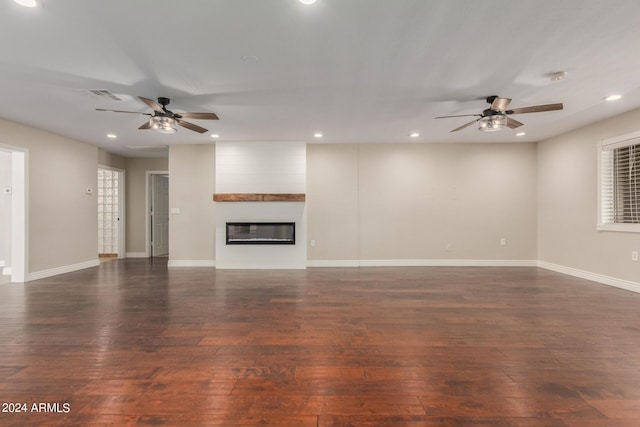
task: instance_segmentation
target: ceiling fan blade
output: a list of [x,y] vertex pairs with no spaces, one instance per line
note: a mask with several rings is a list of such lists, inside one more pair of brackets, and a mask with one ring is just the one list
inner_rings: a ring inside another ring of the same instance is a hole
[[535,106],[523,107],[505,111],[505,114],[518,114],[527,113],[542,112],[559,110],[563,110],[563,103],[556,103],[554,104],[539,105]]
[[496,97],[492,102],[490,108],[491,110],[498,111],[504,111],[508,105],[509,105],[512,100],[513,99],[506,98],[502,98]]
[[474,120],[450,131],[451,132],[455,132],[463,129],[469,126],[470,126],[478,121],[479,120]]
[[139,99],[142,101],[155,111],[159,113],[164,114],[165,112],[162,106],[156,102],[150,99],[139,96]]
[[519,127],[523,125],[523,123],[509,117],[508,116],[506,126],[511,129],[513,129]]
[[208,130],[192,123],[179,119],[176,118],[176,122],[181,126],[199,133],[204,133],[208,131]]
[[443,116],[435,117],[435,119],[447,118],[464,117],[472,117],[476,116],[478,117],[482,117],[482,114],[467,114],[463,115],[455,115]]
[[191,112],[187,112],[185,113],[181,113],[175,114],[175,117],[180,118],[184,118],[202,120],[219,120],[219,117],[214,113]]
[[151,122],[149,121],[147,121],[141,125],[138,129],[144,130],[146,129],[150,129],[151,127]]
[[118,110],[104,109],[99,109],[99,108],[95,110],[97,111],[110,112],[125,113],[140,114],[152,116],[151,115],[150,113],[139,112],[129,111]]

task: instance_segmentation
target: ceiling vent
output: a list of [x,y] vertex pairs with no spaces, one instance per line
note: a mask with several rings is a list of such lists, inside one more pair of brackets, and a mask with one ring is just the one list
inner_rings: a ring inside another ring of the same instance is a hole
[[111,99],[112,100],[117,101],[121,101],[124,99],[109,90],[105,89],[96,89],[94,90],[88,90],[87,92],[95,96],[102,97],[106,97]]

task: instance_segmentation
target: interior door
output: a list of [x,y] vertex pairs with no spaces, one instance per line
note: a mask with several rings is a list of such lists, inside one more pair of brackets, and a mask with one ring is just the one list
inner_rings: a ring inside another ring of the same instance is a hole
[[151,228],[152,232],[151,240],[152,248],[152,256],[163,256],[168,254],[169,250],[169,203],[168,198],[169,176],[162,174],[154,174],[152,177],[152,213],[151,211],[152,224]]

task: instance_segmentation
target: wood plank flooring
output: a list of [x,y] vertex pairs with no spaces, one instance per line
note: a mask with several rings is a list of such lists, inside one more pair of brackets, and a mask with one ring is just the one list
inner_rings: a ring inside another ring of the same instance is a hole
[[[136,259],[111,261],[94,268],[28,283],[0,284],[0,426],[409,426],[636,427],[640,425],[640,295],[536,268],[360,268],[263,271],[166,268],[165,263]],[[7,412],[17,404],[27,412]]]

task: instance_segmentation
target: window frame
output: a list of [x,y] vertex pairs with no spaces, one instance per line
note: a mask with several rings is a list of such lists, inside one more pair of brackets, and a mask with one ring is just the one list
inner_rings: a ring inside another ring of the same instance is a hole
[[604,165],[603,153],[612,151],[615,149],[635,145],[640,145],[640,131],[635,132],[607,139],[602,140],[598,143],[597,150],[597,176],[598,180],[597,187],[597,231],[629,232],[640,233],[640,223],[621,223],[605,222],[603,215],[604,180],[603,176],[605,164]]

